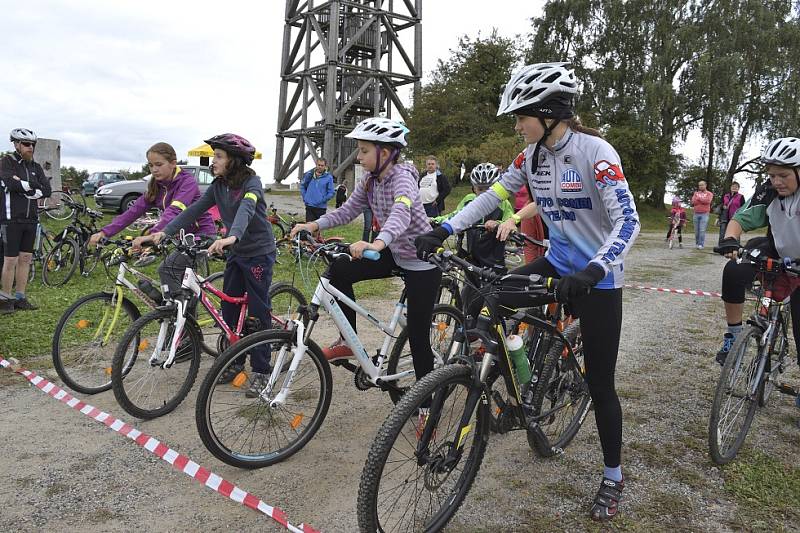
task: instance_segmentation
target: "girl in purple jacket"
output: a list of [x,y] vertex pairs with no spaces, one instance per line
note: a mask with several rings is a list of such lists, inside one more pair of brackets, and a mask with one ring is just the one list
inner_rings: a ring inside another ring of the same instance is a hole
[[[152,176],[148,183],[146,192],[133,203],[130,208],[115,218],[99,231],[91,236],[89,244],[95,246],[102,238],[110,238],[126,228],[150,209],[157,208],[163,212],[158,222],[149,232],[154,233],[160,231],[189,205],[195,202],[201,195],[196,179],[192,174],[181,169],[177,164],[176,152],[172,146],[164,142],[158,142],[148,149],[146,155]],[[195,222],[187,226],[184,230],[195,234],[212,236],[216,234],[216,229],[210,214],[205,213]],[[134,248],[141,246],[141,239],[134,239]]]
[[[364,280],[390,277],[395,270],[403,270],[407,294],[409,339],[417,380],[433,370],[433,357],[429,337],[431,316],[441,278],[441,271],[433,265],[418,259],[413,242],[416,237],[431,230],[419,194],[416,169],[413,165],[398,162],[401,149],[407,145],[405,137],[409,131],[403,124],[389,119],[376,117],[363,120],[347,137],[358,141],[358,160],[369,173],[342,206],[313,222],[296,225],[291,232],[292,237],[302,230],[314,232],[345,224],[360,216],[365,208],[370,208],[381,229],[373,242],[359,241],[350,246],[352,258],[360,259],[365,250],[380,251],[380,259],[376,261],[337,261],[331,265],[328,275],[332,285],[354,300],[353,283]],[[340,339],[322,352],[329,361],[354,357],[349,347]],[[356,314],[351,308],[341,306],[354,330],[356,326]]]

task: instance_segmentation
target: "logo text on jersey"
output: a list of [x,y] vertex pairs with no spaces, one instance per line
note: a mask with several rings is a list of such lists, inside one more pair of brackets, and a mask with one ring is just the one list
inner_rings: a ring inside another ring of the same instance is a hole
[[568,192],[573,193],[582,191],[582,179],[580,174],[574,169],[570,168],[563,172],[560,179],[560,187],[562,192]]

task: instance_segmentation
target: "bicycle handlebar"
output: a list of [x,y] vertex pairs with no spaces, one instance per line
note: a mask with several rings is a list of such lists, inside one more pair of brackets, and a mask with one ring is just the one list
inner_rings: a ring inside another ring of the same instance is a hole
[[[305,241],[311,244],[318,250],[332,260],[336,260],[342,257],[346,257],[351,261],[354,259],[350,252],[350,243],[336,242],[320,243],[314,239],[311,233],[305,230],[297,232],[296,241]],[[362,251],[362,258],[367,260],[376,261],[380,259],[380,252],[370,249]]]
[[434,264],[444,271],[450,270],[452,264],[463,270],[467,271],[477,276],[482,280],[492,284],[513,281],[522,282],[526,284],[527,290],[534,291],[542,291],[549,294],[554,294],[555,290],[556,282],[554,278],[545,277],[537,274],[523,275],[517,274],[500,274],[489,268],[485,268],[479,267],[459,257],[451,251],[447,250],[443,250],[428,256],[428,261]]

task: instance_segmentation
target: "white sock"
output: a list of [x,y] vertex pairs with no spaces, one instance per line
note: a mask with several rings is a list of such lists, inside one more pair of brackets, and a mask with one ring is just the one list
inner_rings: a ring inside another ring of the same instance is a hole
[[616,467],[612,467],[604,466],[603,477],[607,478],[620,483],[623,479],[621,468],[621,465]]

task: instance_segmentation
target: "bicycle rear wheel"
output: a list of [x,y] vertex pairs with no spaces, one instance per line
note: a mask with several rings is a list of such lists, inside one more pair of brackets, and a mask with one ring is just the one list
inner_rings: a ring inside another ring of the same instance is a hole
[[52,357],[55,370],[66,386],[82,394],[94,394],[111,389],[111,372],[113,356],[118,343],[123,335],[140,316],[138,308],[127,297],[119,301],[116,293],[99,292],[85,296],[72,304],[61,317],[55,329],[52,346]]
[[79,252],[77,243],[71,239],[64,239],[56,244],[43,260],[43,283],[49,287],[57,287],[63,285],[68,282],[78,265],[79,259]]
[[591,399],[585,377],[585,365],[579,325],[577,321],[571,323],[562,334],[572,347],[577,365],[567,355],[567,348],[556,338],[544,361],[541,374],[537,383],[531,406],[535,415],[550,414],[538,422],[538,431],[528,431],[528,442],[532,449],[541,457],[549,457],[561,453],[577,434],[591,406]]
[[[463,502],[478,472],[488,443],[489,422],[488,407],[479,400],[473,412],[469,413],[470,422],[459,435],[455,435],[473,386],[472,368],[459,364],[451,364],[433,371],[422,379],[406,393],[384,422],[370,448],[360,482],[357,506],[359,528],[361,532],[390,531],[438,531],[446,525]],[[438,414],[431,411],[430,416],[420,415],[419,409],[431,402],[435,405],[442,401]],[[420,440],[434,421],[436,425],[426,446],[419,445]],[[445,462],[449,453],[455,446],[461,446],[452,463]]]
[[463,309],[460,287],[456,280],[447,276],[443,276],[439,287],[437,297],[435,301],[440,304],[444,304],[451,305],[459,310]]
[[[288,376],[289,364],[296,348],[296,333],[288,331],[266,330],[249,335],[226,350],[215,362],[203,381],[199,391],[196,406],[196,424],[203,443],[214,456],[226,463],[237,467],[256,468],[268,466],[284,460],[300,450],[315,434],[326,416],[330,403],[333,382],[329,366],[318,346],[310,341],[294,374],[286,400],[271,406]],[[242,370],[229,383],[220,383],[220,377],[234,364],[244,364],[243,358],[255,350],[266,350],[270,357],[274,387],[265,386],[256,397],[250,398],[246,395],[252,384],[252,373]]]
[[735,458],[746,437],[758,406],[756,397],[752,394],[761,352],[760,340],[763,330],[754,326],[750,326],[738,335],[727,357],[719,378],[712,406],[709,428],[709,448],[712,459],[716,464],[726,464]]
[[112,386],[116,399],[126,412],[138,418],[149,419],[161,416],[174,410],[187,395],[196,379],[200,362],[200,337],[195,325],[190,322],[186,322],[174,362],[168,369],[162,366],[168,357],[173,334],[175,330],[176,313],[174,309],[156,309],[138,319],[127,331],[117,346],[112,363]]
[[[464,318],[461,312],[453,306],[441,304],[436,304],[433,309],[430,333],[430,344],[434,357],[434,368],[441,367],[447,360],[452,347],[454,334],[458,328],[463,328]],[[390,375],[414,369],[410,345],[408,341],[408,331],[406,326],[398,335],[387,361],[387,374]],[[390,389],[388,392],[393,403],[397,403],[403,395],[416,381],[416,377],[413,373],[408,376],[394,382],[401,390]]]

